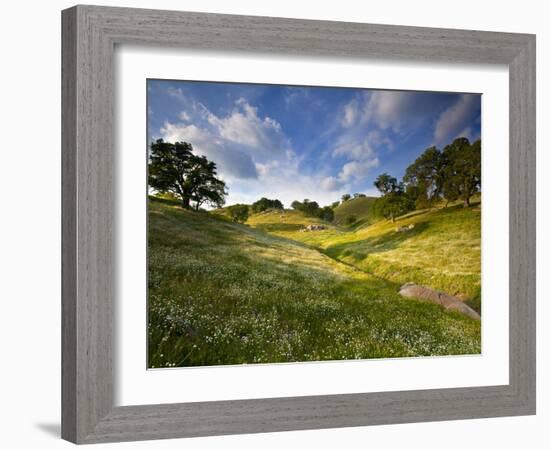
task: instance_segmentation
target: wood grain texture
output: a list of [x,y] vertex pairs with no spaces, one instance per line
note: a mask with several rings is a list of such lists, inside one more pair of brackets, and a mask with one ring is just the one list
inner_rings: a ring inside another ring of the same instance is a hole
[[62,436],[72,441],[76,441],[76,364],[77,356],[76,311],[77,305],[76,282],[76,211],[77,207],[76,198],[76,125],[76,63],[77,59],[76,44],[76,10],[72,9],[62,15],[62,34],[64,38],[62,44],[62,192],[62,369]]
[[536,402],[536,346],[535,342],[536,332],[536,191],[536,120],[535,39],[532,39],[520,52],[509,65],[510,79],[510,195],[509,205],[510,213],[509,229],[510,263],[509,273],[510,311],[510,384],[517,389],[517,396],[534,410]]
[[[63,216],[62,347],[63,358],[62,419],[62,437],[73,442],[86,443],[260,432],[530,414],[535,413],[535,39],[533,35],[380,25],[86,6],[79,6],[63,11],[62,80],[63,84],[62,191]],[[113,54],[115,45],[124,43],[179,47],[204,51],[262,52],[275,55],[316,56],[359,59],[376,58],[418,61],[506,64],[510,72],[510,381],[509,385],[452,389],[298,397],[271,399],[114,407],[112,358],[114,295],[113,231],[114,203],[113,163],[115,159],[113,112]]]

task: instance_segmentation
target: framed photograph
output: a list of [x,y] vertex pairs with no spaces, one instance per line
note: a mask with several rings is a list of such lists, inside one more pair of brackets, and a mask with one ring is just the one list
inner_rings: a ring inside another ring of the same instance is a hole
[[534,35],[87,6],[76,6],[62,12],[63,36],[63,299],[62,436],[77,444],[535,414],[535,39]]

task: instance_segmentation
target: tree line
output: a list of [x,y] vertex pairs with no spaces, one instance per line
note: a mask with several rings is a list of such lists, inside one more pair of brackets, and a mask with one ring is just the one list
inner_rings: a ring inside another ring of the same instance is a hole
[[[366,195],[362,193],[354,193],[353,196],[350,194],[343,194],[341,198],[341,202],[344,203],[352,199],[366,197]],[[336,206],[340,204],[340,202],[336,202],[332,205],[336,204]]]
[[260,213],[269,210],[284,210],[284,205],[279,199],[270,199],[263,197],[250,205],[242,204],[237,204],[229,206],[227,209],[228,214],[233,221],[243,223],[248,219],[250,213]]
[[[481,140],[472,143],[462,136],[440,150],[434,146],[428,148],[407,168],[401,181],[386,173],[379,175],[373,184],[382,195],[373,202],[372,211],[373,216],[383,217],[394,221],[396,217],[414,209],[430,207],[434,202],[445,199],[447,203],[461,199],[465,207],[469,206],[471,197],[481,189]],[[205,157],[194,154],[192,144],[184,142],[169,143],[159,139],[152,143],[150,147],[148,170],[149,186],[159,193],[171,195],[179,199],[183,208],[198,210],[204,205],[220,208],[224,205],[228,192],[225,182],[218,178],[216,164]],[[262,197],[251,205],[236,204],[227,208],[230,217],[237,222],[246,222],[250,213],[260,213],[267,210],[283,210],[285,205],[279,200]],[[306,199],[302,201],[294,200],[290,207],[309,216],[316,217],[329,222],[334,221],[334,209],[340,205],[340,200],[322,208],[316,201]],[[341,203],[366,196],[362,193],[341,195]]]
[[470,198],[481,190],[481,139],[471,143],[467,138],[459,137],[441,150],[434,146],[427,148],[406,170],[401,182],[387,173],[379,175],[373,185],[383,194],[374,202],[371,213],[394,221],[396,217],[414,209],[421,209],[432,206],[436,202],[445,200],[447,204],[461,199],[465,208],[470,206]]
[[[269,199],[264,197],[250,205],[242,204],[236,204],[228,207],[227,211],[231,219],[235,222],[246,222],[250,214],[256,214],[271,210],[271,211],[284,210],[284,205],[279,199]],[[291,207],[295,210],[301,212],[307,216],[319,218],[328,222],[334,221],[334,213],[333,206],[327,206],[321,207],[317,202],[306,199],[302,201],[295,200],[291,203]]]
[[296,210],[304,213],[305,215],[313,217],[317,217],[328,222],[332,222],[334,218],[334,212],[332,206],[327,206],[321,207],[316,201],[312,201],[306,198],[301,202],[296,200],[291,203],[291,207]]

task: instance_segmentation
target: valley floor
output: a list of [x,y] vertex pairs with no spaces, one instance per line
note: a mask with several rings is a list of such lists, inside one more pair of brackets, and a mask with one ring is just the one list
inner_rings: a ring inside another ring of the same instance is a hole
[[[479,297],[479,268],[470,262],[479,257],[476,240],[475,208],[466,211],[452,210],[434,212],[428,221],[425,213],[404,217],[400,223],[416,223],[409,236],[403,233],[395,243],[395,225],[385,223],[351,231],[334,226],[325,231],[306,233],[300,231],[304,218],[292,211],[274,212],[251,216],[248,225],[234,224],[215,214],[186,211],[165,201],[152,198],[149,202],[148,318],[149,350],[149,367],[164,367],[378,358],[442,355],[475,354],[481,351],[480,322],[454,313],[444,312],[440,306],[401,298],[397,292],[404,279],[459,293],[474,304]],[[455,243],[453,233],[468,229],[462,242]],[[418,254],[418,247],[434,249],[431,256]],[[459,248],[462,256],[452,256]]]

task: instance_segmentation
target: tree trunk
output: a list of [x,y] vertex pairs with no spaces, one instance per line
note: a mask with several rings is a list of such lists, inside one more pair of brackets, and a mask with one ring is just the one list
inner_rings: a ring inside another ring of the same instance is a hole
[[183,197],[182,202],[182,208],[186,209],[190,209],[190,198],[188,197]]
[[391,218],[391,222],[394,223],[395,223],[395,218],[393,214],[389,217]]
[[464,208],[466,208],[470,206],[470,200],[469,196],[465,196],[464,199]]

